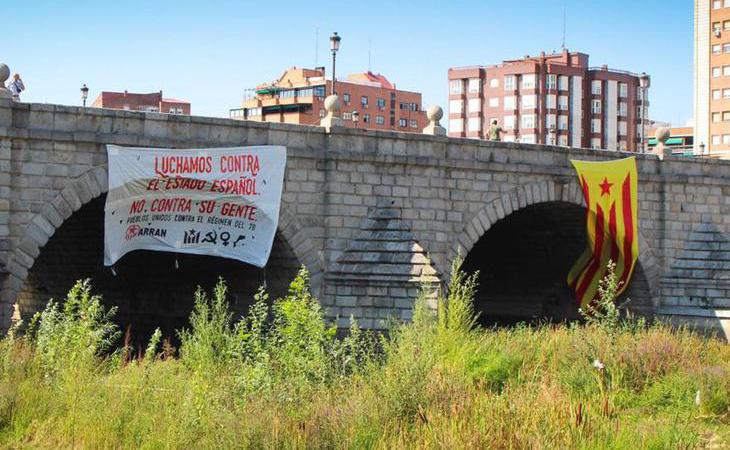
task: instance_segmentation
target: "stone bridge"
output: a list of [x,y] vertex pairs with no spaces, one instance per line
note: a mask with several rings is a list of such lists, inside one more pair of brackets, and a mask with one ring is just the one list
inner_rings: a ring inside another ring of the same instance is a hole
[[[52,298],[62,298],[75,279],[90,277],[107,303],[119,306],[119,321],[145,331],[159,324],[170,330],[186,322],[195,285],[209,286],[219,275],[229,280],[232,307],[239,312],[245,311],[257,286],[265,283],[274,296],[281,295],[300,264],[306,265],[326,314],[342,326],[352,314],[365,327],[380,328],[391,318],[408,319],[420,281],[426,279],[446,281],[451,263],[461,251],[467,270],[481,270],[477,303],[485,323],[507,323],[517,320],[574,318],[576,307],[564,280],[568,269],[585,246],[583,201],[569,159],[608,159],[622,156],[614,152],[489,142],[413,134],[337,129],[330,133],[316,127],[12,102],[0,99],[0,321],[7,328],[13,317],[30,315]],[[288,160],[280,222],[270,263],[262,270],[242,263],[210,257],[139,251],[128,254],[112,270],[103,267],[103,204],[107,185],[105,144],[181,148],[272,144],[288,146]],[[640,236],[640,259],[628,293],[636,313],[694,323],[719,330],[730,321],[730,164],[721,161],[676,159],[658,160],[654,155],[638,155]]]

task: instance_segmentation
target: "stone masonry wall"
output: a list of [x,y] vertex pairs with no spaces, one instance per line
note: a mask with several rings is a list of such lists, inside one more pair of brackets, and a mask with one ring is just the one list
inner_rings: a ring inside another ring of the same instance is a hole
[[[397,265],[427,267],[441,280],[459,249],[466,255],[486,231],[500,219],[531,204],[560,201],[581,205],[582,200],[569,159],[607,159],[619,156],[616,152],[599,151],[359,130],[335,130],[331,135],[315,127],[60,106],[1,102],[0,107],[0,227],[0,260],[3,264],[1,321],[7,326],[11,308],[43,246],[64,220],[106,187],[106,144],[180,148],[191,147],[271,144],[288,146],[288,160],[279,232],[299,260],[311,269],[315,288],[330,317],[353,315],[378,327],[387,314],[403,317],[413,290],[414,276],[388,285],[382,306],[361,303],[367,296],[353,296],[328,287],[334,273],[341,277],[360,278],[363,286],[375,281],[362,274],[351,247],[363,234],[379,231],[372,240],[410,242],[418,248],[413,255],[428,255],[428,261],[399,259]],[[647,293],[658,311],[671,315],[673,305],[663,303],[660,282],[686,247],[689,234],[703,223],[727,238],[730,225],[730,166],[727,162],[671,159],[662,162],[652,155],[638,155],[641,261],[646,277]],[[387,234],[387,229],[368,230],[368,221],[388,210],[396,211],[399,221],[393,226],[404,235]],[[712,301],[692,312],[717,318],[716,310],[725,311],[725,303]]]

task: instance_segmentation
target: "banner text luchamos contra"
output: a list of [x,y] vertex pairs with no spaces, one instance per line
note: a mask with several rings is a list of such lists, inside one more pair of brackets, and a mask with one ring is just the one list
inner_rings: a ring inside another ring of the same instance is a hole
[[107,149],[109,165],[109,188],[105,208],[105,265],[112,265],[128,252],[139,249],[219,256],[238,260],[261,267],[266,266],[277,227],[286,161],[286,147],[266,146],[184,150],[122,147],[109,145]]

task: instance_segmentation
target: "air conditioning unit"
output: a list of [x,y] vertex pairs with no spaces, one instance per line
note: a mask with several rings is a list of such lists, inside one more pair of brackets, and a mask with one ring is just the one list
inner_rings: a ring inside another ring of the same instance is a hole
[[717,37],[717,38],[721,37],[721,30],[717,29],[716,29],[714,33],[715,37]]

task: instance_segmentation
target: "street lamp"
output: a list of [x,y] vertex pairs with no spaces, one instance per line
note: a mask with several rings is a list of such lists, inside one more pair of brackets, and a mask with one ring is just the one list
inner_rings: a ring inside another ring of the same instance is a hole
[[335,71],[336,65],[336,54],[339,49],[340,45],[341,38],[335,31],[330,38],[330,47],[332,55],[332,94],[335,95],[336,93],[336,75]]
[[359,113],[357,110],[353,110],[352,113],[352,120],[354,124],[354,127],[357,128],[358,126],[359,117]]
[[641,153],[646,153],[645,144],[646,140],[645,133],[645,119],[646,113],[647,91],[650,86],[651,82],[650,76],[643,71],[639,78],[639,83],[642,95],[641,112]]
[[89,88],[85,85],[87,84],[83,84],[83,85],[80,89],[81,93],[81,97],[83,104],[84,107],[86,107],[86,103],[88,96]]

